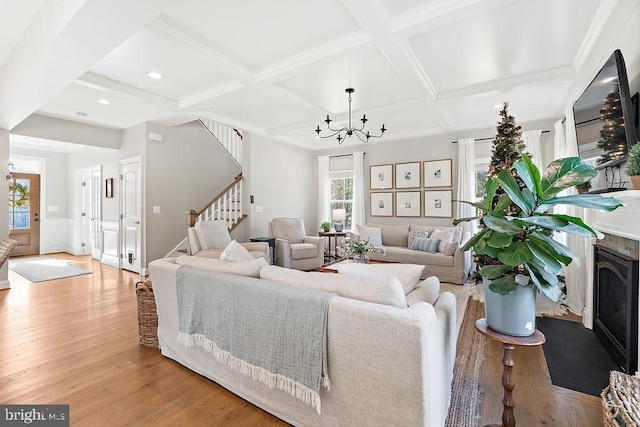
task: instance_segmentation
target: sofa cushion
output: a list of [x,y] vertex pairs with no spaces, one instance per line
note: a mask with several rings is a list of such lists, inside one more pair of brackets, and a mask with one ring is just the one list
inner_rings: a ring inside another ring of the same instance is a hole
[[261,268],[270,264],[263,258],[256,258],[250,261],[230,262],[217,259],[208,258],[193,256],[181,256],[176,259],[176,263],[182,265],[186,265],[207,270],[215,271],[250,277],[259,278]]
[[370,243],[375,246],[382,246],[382,239],[381,228],[377,227],[372,227],[357,225],[358,234],[360,240],[365,240],[369,239]]
[[381,224],[367,223],[367,226],[372,227],[380,227],[382,236],[382,245],[389,246],[397,246],[408,247],[408,241],[409,225],[387,225]]
[[438,252],[445,253],[445,248],[447,244],[453,241],[454,235],[454,231],[450,229],[436,229],[430,234],[430,238],[435,239],[440,239],[440,244],[438,248]]
[[[195,256],[205,258],[220,259],[221,254],[222,256],[223,249],[205,249],[207,250],[202,250],[192,255]],[[258,251],[250,250],[250,252],[254,258],[262,258],[267,259],[267,254],[262,251]]]
[[306,272],[288,269],[277,266],[264,266],[260,272],[260,278],[274,282],[281,283],[296,287],[313,289],[335,293],[343,297],[401,308],[407,308],[406,298],[401,283],[394,277],[376,277],[345,274],[337,274],[314,272]]
[[425,267],[425,265],[392,263],[374,264],[352,263],[343,262],[334,265],[340,274],[347,274],[368,276],[381,277],[395,277],[402,285],[405,295],[412,291],[420,280],[420,278]]
[[291,245],[291,259],[293,260],[311,258],[319,256],[318,250],[318,246],[314,244],[310,243],[295,243]]
[[422,231],[410,231],[408,235],[408,243],[406,247],[411,248],[413,241],[416,237],[421,237],[425,238],[429,237],[429,232],[428,230],[424,230]]
[[231,241],[226,221],[210,220],[212,221],[197,221],[194,227],[199,241],[200,246],[204,249],[214,249],[212,248],[222,249],[226,247]]
[[432,253],[419,251],[406,248],[396,247],[385,247],[386,251],[385,255],[373,253],[370,254],[370,259],[389,261],[414,264],[422,264],[426,265],[425,273],[429,273],[429,266],[434,265],[448,267],[452,267],[454,264],[454,257],[450,256],[445,256],[444,253]]
[[431,276],[418,283],[414,289],[410,293],[406,295],[408,305],[410,306],[420,301],[424,301],[432,305],[434,305],[439,296],[440,288],[440,281],[436,276]]
[[410,249],[416,250],[433,253],[437,252],[440,244],[440,239],[418,237],[413,240],[413,243]]
[[229,243],[220,256],[220,260],[231,262],[251,261],[256,258],[243,246],[234,239]]

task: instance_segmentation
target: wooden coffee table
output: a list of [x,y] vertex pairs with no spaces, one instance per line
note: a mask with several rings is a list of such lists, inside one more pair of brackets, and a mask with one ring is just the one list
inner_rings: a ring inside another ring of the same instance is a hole
[[[351,259],[347,258],[345,259],[339,259],[323,265],[320,267],[318,271],[326,273],[339,273],[336,266],[340,264],[349,264],[355,262]],[[398,263],[394,261],[377,260],[370,260],[368,264],[383,264]]]

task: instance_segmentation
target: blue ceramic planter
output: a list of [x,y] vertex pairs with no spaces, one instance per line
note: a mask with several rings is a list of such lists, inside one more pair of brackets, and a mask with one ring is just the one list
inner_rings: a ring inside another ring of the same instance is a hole
[[535,286],[519,286],[511,293],[507,295],[500,295],[489,290],[490,281],[483,279],[484,283],[485,309],[485,315],[488,325],[493,329],[506,335],[519,336],[529,336],[534,333],[535,329],[536,291]]

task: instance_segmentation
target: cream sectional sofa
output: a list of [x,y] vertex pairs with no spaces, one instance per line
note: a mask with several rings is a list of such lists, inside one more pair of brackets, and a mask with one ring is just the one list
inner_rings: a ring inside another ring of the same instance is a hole
[[[380,229],[382,247],[386,250],[384,255],[375,253],[370,254],[370,259],[424,265],[425,267],[422,277],[437,276],[441,282],[463,284],[466,280],[472,266],[472,260],[471,251],[463,252],[459,249],[471,238],[470,232],[463,232],[461,227],[424,226],[420,225],[389,225],[373,223],[366,223],[366,229]],[[433,253],[408,248],[411,240],[422,233],[432,234],[436,230],[446,231],[451,230],[453,234],[453,239],[450,245],[443,245],[444,250]],[[350,238],[370,237],[362,233],[355,233]],[[365,231],[363,227],[359,226],[360,231]]]
[[213,280],[222,277],[226,286],[247,285],[263,287],[266,282],[290,286],[334,292],[338,294],[330,300],[328,308],[327,341],[328,371],[331,389],[321,388],[321,414],[304,402],[279,389],[273,389],[230,368],[199,346],[185,346],[178,341],[179,327],[177,280],[180,269],[191,268],[209,269],[208,261],[216,261],[210,266],[215,270],[221,261],[195,257],[157,259],[149,265],[157,307],[159,345],[163,355],[216,382],[242,398],[295,426],[443,426],[448,412],[457,336],[455,297],[449,292],[439,293],[439,282],[434,278],[421,281],[408,294],[395,276],[386,278],[298,271],[268,265],[259,259],[247,263],[248,268],[226,265],[226,270],[254,277],[257,270],[264,279],[211,271],[201,273]]

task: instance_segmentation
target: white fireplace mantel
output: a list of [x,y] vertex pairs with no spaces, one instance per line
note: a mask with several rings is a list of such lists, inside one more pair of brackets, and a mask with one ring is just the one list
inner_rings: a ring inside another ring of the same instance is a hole
[[[617,198],[626,205],[611,212],[605,212],[589,209],[585,209],[585,222],[593,228],[601,232],[640,241],[640,190],[629,190],[604,194],[604,196],[611,196]],[[593,328],[593,293],[594,273],[592,268],[586,268],[586,292],[585,299],[586,305],[582,316],[583,324],[588,328]],[[585,265],[592,266],[594,261],[594,255],[593,242],[590,242],[585,249]],[[638,365],[640,367],[640,359]]]

